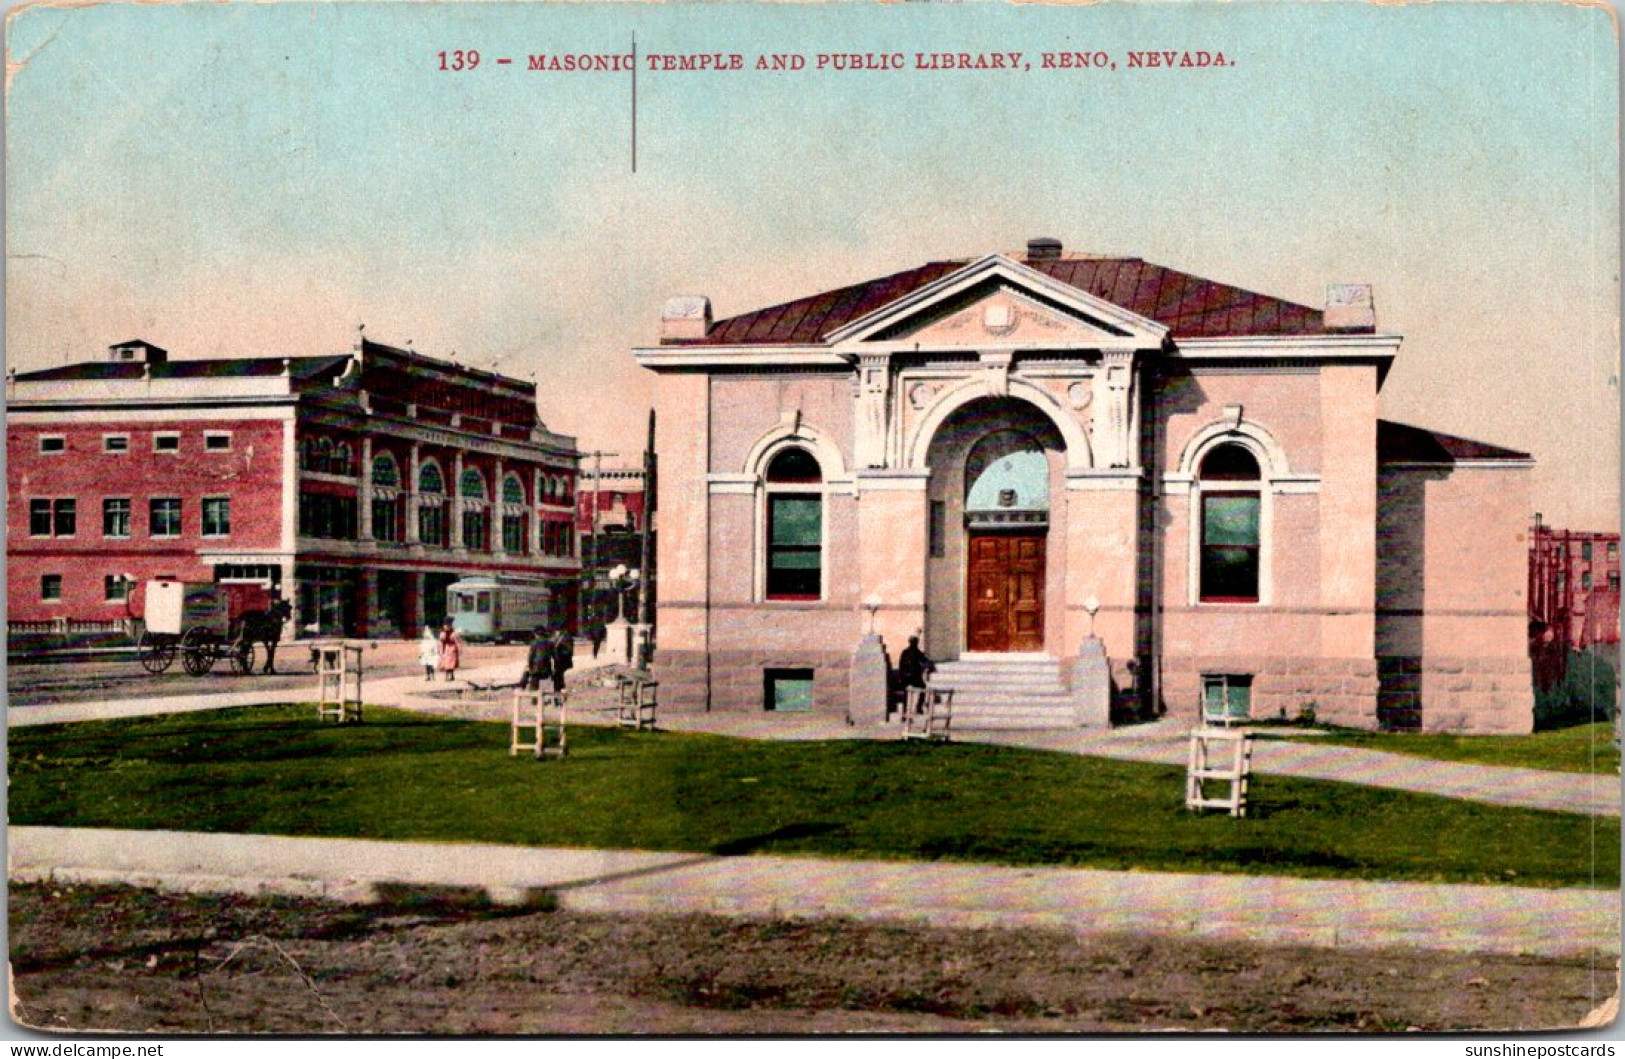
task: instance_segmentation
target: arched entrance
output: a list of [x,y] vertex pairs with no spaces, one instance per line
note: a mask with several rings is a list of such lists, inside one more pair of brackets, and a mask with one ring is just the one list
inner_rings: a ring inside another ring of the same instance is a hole
[[989,432],[971,446],[965,465],[964,527],[967,538],[966,647],[971,652],[1035,652],[1043,650],[1046,552],[1049,502],[1049,466],[1041,444],[1030,434],[1016,428]]
[[1064,494],[1065,444],[1054,424],[1039,409],[1020,399],[989,397],[970,402],[947,416],[931,440],[927,456],[930,472],[931,536],[927,571],[927,639],[932,651],[943,658],[964,653],[1041,653],[1062,628],[1064,549],[1050,547],[1051,535],[1063,532],[1064,505],[1052,505],[1051,497]]

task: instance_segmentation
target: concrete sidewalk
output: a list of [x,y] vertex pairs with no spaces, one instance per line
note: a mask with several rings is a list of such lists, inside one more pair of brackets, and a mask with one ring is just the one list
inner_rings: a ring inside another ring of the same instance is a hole
[[752,856],[728,858],[694,854],[371,841],[222,834],[15,827],[10,830],[10,876],[19,881],[127,883],[191,892],[271,893],[364,902],[405,899],[450,890],[509,904],[554,899],[567,909],[600,912],[911,920],[960,927],[1036,926],[1090,933],[1133,931],[1243,939],[1263,943],[1358,947],[1408,946],[1429,949],[1558,955],[1619,951],[1620,900],[1617,892],[1072,869]]

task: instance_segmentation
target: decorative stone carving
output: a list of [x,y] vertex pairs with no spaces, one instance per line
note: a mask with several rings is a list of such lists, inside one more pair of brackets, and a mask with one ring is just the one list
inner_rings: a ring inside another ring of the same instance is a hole
[[1009,352],[982,352],[980,357],[984,372],[983,378],[988,395],[994,397],[1006,397],[1009,393],[1009,376],[1013,355]]
[[857,380],[855,431],[855,465],[858,469],[879,468],[886,466],[886,459],[889,413],[890,375],[889,356],[882,354],[864,354],[859,358]]
[[1128,467],[1132,465],[1133,441],[1130,435],[1133,418],[1131,412],[1134,384],[1133,353],[1110,351],[1103,355],[1103,369],[1095,379],[1091,436],[1096,466],[1104,468]]

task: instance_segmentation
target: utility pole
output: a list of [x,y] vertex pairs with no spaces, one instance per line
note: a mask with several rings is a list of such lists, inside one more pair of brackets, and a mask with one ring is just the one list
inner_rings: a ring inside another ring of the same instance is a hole
[[639,669],[649,669],[653,647],[653,625],[654,615],[653,598],[655,585],[654,554],[652,545],[653,519],[656,503],[655,410],[649,409],[647,440],[643,455],[644,507],[641,530],[641,550],[640,561],[641,577],[639,622],[645,629],[639,662]]

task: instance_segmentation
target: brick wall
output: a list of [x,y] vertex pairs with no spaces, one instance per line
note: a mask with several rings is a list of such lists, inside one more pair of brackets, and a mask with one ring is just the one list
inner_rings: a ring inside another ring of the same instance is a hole
[[[12,621],[56,618],[101,619],[123,615],[123,604],[106,600],[105,577],[129,574],[142,582],[167,573],[183,579],[213,580],[213,569],[197,561],[198,549],[274,549],[281,544],[283,422],[262,418],[11,426],[8,430],[8,614]],[[30,502],[39,499],[73,499],[76,522],[72,536],[34,536],[30,528]],[[177,498],[181,507],[181,531],[177,536],[153,537],[150,502],[154,498]],[[203,537],[203,498],[229,497],[230,528],[224,536]],[[119,537],[104,534],[103,501],[109,499],[129,500],[129,536]],[[41,601],[41,577],[59,574],[62,587],[59,602]],[[177,451],[154,451],[155,434],[178,434]],[[41,453],[40,435],[63,438],[62,452]],[[229,448],[206,449],[205,434],[230,435]],[[108,452],[105,437],[127,437],[126,451]]]

